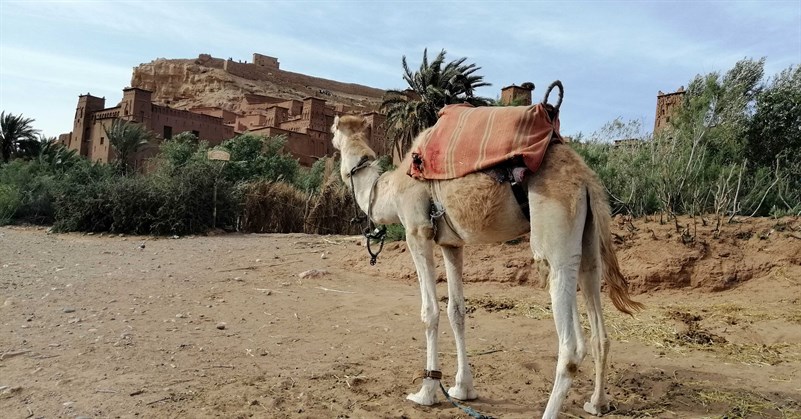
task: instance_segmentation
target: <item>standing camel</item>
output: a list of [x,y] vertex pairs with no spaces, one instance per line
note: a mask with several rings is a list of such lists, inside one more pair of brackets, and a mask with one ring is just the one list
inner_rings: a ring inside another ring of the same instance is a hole
[[[454,386],[447,391],[450,396],[461,401],[478,398],[467,357],[464,336],[466,310],[462,282],[463,246],[467,244],[505,242],[530,233],[530,244],[535,261],[546,261],[550,269],[550,293],[559,346],[555,380],[543,417],[556,418],[586,351],[577,305],[577,288],[581,288],[586,300],[591,332],[590,347],[595,363],[595,385],[592,397],[583,407],[587,412],[599,416],[609,411],[609,404],[604,390],[607,359],[610,346],[603,321],[600,292],[602,276],[607,282],[612,302],[619,311],[630,314],[643,306],[630,298],[611,243],[610,213],[604,190],[595,175],[569,146],[559,143],[550,146],[538,171],[523,179],[530,210],[530,223],[523,212],[508,184],[499,182],[480,172],[449,180],[420,181],[408,176],[405,170],[413,161],[411,153],[406,156],[399,169],[382,174],[375,160],[377,155],[366,143],[367,122],[363,117],[349,115],[335,118],[332,128],[334,147],[341,152],[341,176],[353,191],[358,206],[377,224],[403,223],[406,233],[406,241],[417,271],[422,299],[421,317],[426,329],[426,362],[422,388],[406,398],[421,405],[435,405],[441,376],[437,344],[439,315],[433,250],[435,242],[441,247],[446,269],[448,289],[448,317],[454,333],[458,364]],[[445,215],[439,218],[432,217],[432,205],[435,201],[440,203]],[[427,132],[422,132],[414,144],[420,143]]]

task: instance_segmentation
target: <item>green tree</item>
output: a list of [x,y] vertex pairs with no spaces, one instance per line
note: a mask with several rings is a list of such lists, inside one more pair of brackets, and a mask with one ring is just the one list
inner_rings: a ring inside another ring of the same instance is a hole
[[223,176],[227,179],[234,182],[256,179],[261,179],[293,183],[298,175],[300,166],[297,160],[282,151],[286,142],[286,137],[267,137],[246,133],[224,142],[220,147],[230,152],[230,162],[224,167]]
[[757,106],[746,135],[750,161],[755,166],[774,167],[778,164],[787,170],[796,186],[801,188],[801,118],[801,66],[797,66],[786,69],[773,78],[771,82],[757,95]]
[[492,104],[492,100],[474,95],[475,88],[491,85],[483,81],[483,77],[475,73],[482,68],[473,63],[467,63],[464,57],[446,63],[446,51],[442,50],[430,63],[425,49],[419,70],[413,71],[408,65],[406,55],[402,57],[403,77],[408,86],[405,90],[388,90],[384,97],[380,108],[387,114],[386,126],[392,149],[400,155],[406,152],[414,139],[420,132],[436,123],[439,111],[446,105],[460,103],[467,103],[477,106],[486,106]]
[[756,60],[750,59],[739,60],[725,75],[715,72],[704,75],[697,75],[688,88],[684,99],[684,103],[671,123],[680,141],[689,143],[696,151],[704,147],[711,157],[726,163],[739,162],[744,157],[746,133],[757,98],[761,90],[765,59]]
[[62,171],[70,168],[77,164],[81,159],[76,150],[70,149],[66,146],[58,142],[52,137],[51,139],[39,141],[41,145],[36,158],[40,165],[49,168],[53,171]]
[[33,128],[32,124],[34,120],[30,118],[26,118],[21,115],[14,115],[10,113],[6,114],[4,110],[0,115],[0,153],[3,162],[7,162],[18,152],[20,145],[25,146],[28,142],[37,140],[37,135],[39,131]]
[[[178,134],[167,140],[163,141],[159,148],[160,154],[159,156],[161,160],[168,164],[171,169],[179,168],[185,165],[193,159],[198,157],[198,152],[206,153],[208,146],[206,142],[200,142],[197,137],[191,132],[184,132]],[[201,158],[206,159],[205,155]]]
[[108,139],[110,145],[114,149],[119,166],[123,174],[129,173],[130,167],[130,159],[140,148],[148,143],[154,137],[152,132],[148,131],[146,127],[142,124],[115,119],[109,127],[104,126],[104,130]]
[[56,143],[56,137],[46,137],[40,134],[37,138],[20,140],[17,145],[17,149],[15,153],[15,157],[30,160],[37,159],[42,152],[50,145]]

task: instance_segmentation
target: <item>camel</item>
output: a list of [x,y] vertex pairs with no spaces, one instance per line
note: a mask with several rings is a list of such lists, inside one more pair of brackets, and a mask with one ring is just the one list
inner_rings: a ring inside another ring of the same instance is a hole
[[[618,310],[630,314],[644,307],[631,299],[612,246],[609,227],[611,219],[605,191],[594,173],[570,146],[559,143],[550,146],[538,171],[524,178],[530,212],[529,222],[507,183],[500,183],[481,172],[449,180],[421,181],[406,175],[413,156],[407,154],[397,170],[382,173],[376,162],[376,154],[366,143],[367,121],[361,116],[347,115],[335,118],[332,128],[334,146],[341,154],[341,175],[347,186],[352,187],[357,206],[377,224],[401,223],[405,228],[407,245],[417,271],[422,300],[421,317],[425,325],[426,357],[423,383],[420,390],[407,396],[408,400],[424,406],[435,405],[441,377],[437,343],[439,315],[433,250],[435,243],[439,245],[444,258],[448,292],[447,314],[454,334],[457,353],[455,385],[446,391],[451,398],[464,401],[478,398],[467,356],[464,334],[466,309],[462,283],[463,245],[501,243],[530,234],[530,245],[535,261],[547,263],[549,270],[549,288],[558,340],[558,357],[554,384],[542,418],[556,418],[586,352],[577,304],[577,293],[580,288],[586,300],[591,336],[589,343],[595,366],[594,392],[583,409],[597,417],[609,411],[609,404],[604,388],[610,343],[605,329],[601,305],[601,279],[606,280],[612,302]],[[431,218],[433,200],[440,203],[446,214],[439,219]],[[420,142],[425,130],[414,142]]]

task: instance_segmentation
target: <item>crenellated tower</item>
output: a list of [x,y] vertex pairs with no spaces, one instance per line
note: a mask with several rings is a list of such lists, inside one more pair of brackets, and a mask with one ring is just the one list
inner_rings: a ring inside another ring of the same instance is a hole
[[88,93],[85,95],[80,95],[76,109],[72,133],[67,144],[69,148],[77,151],[79,155],[86,156],[90,148],[91,132],[93,125],[93,113],[101,110],[105,108],[105,98],[97,97]]

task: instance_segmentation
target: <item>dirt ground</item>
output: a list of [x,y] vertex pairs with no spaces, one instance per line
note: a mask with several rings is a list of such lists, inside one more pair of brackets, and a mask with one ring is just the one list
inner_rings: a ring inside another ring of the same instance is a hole
[[[5,418],[160,417],[462,418],[468,416],[444,401],[433,407],[417,407],[404,399],[420,387],[412,381],[424,365],[424,336],[419,314],[418,285],[404,243],[390,243],[374,267],[369,266],[365,249],[353,238],[332,236],[231,234],[174,238],[68,234],[58,235],[36,227],[0,227],[0,416]],[[613,339],[607,390],[617,409],[607,417],[788,417],[801,418],[801,219],[745,219],[714,232],[711,220],[681,219],[678,225],[618,218],[613,229],[623,269],[638,299],[648,307],[633,318],[614,312],[605,296],[608,328]],[[547,290],[542,288],[525,239],[518,243],[467,248],[465,276],[469,310],[467,342],[480,399],[466,403],[482,413],[502,418],[535,417],[543,412],[553,379],[557,346]],[[586,417],[581,407],[592,391],[592,361],[586,357],[562,411],[566,418]],[[440,350],[445,384],[453,383],[455,351],[445,311],[440,320]],[[300,278],[299,274],[312,268],[325,272]],[[445,283],[439,283],[439,295],[445,297]]]

